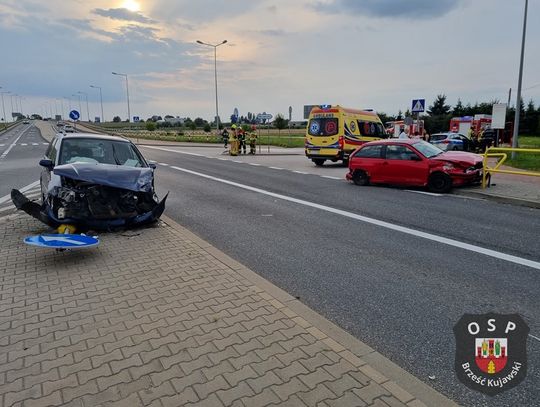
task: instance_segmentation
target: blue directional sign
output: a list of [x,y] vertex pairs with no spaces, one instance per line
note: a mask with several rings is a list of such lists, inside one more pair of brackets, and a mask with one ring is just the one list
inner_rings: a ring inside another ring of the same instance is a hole
[[99,240],[97,238],[89,236],[73,234],[43,234],[45,235],[30,236],[25,238],[24,241],[27,244],[40,247],[59,249],[70,249],[87,248],[95,246],[99,244]]
[[424,112],[425,110],[425,99],[416,99],[412,101],[412,107],[411,112],[413,113],[417,113]]
[[76,110],[72,110],[71,112],[70,110],[69,117],[73,120],[78,120],[80,117],[80,113],[77,111]]

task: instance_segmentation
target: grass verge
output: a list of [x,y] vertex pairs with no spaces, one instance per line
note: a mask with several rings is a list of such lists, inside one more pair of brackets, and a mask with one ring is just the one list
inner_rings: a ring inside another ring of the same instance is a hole
[[[508,159],[505,164],[515,168],[532,171],[540,171],[540,153],[517,153],[515,159]],[[540,135],[538,136],[519,136],[519,148],[525,148],[540,149]]]

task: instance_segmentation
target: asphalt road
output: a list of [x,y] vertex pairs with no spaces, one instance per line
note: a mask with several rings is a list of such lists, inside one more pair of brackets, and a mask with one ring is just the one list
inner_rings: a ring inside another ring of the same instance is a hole
[[[160,165],[157,172],[158,193],[170,192],[166,213],[171,217],[339,325],[433,387],[464,405],[514,406],[533,405],[540,399],[540,341],[529,337],[529,372],[526,381],[516,388],[492,399],[469,390],[455,378],[453,326],[464,313],[519,313],[525,317],[533,335],[540,336],[540,270],[403,233],[334,213],[181,171],[174,167],[337,209],[535,261],[540,261],[540,216],[537,210],[450,195],[432,196],[394,188],[374,187],[357,187],[342,180],[241,163],[244,157],[238,157],[234,162],[140,147],[146,157],[169,166]],[[306,160],[301,155],[290,160]]]
[[[540,262],[540,214],[538,210],[449,195],[437,196],[384,187],[357,187],[341,179],[324,178],[324,173],[335,174],[336,168],[297,171],[312,166],[303,156],[276,157],[277,169],[268,168],[272,163],[272,157],[239,157],[233,161],[140,147],[145,157],[159,162],[156,179],[159,196],[169,191],[166,214],[305,303],[428,384],[463,405],[485,406],[525,406],[540,405],[540,341],[530,336],[528,343],[529,372],[526,380],[518,387],[492,398],[471,391],[457,380],[454,373],[454,348],[453,326],[464,313],[520,313],[528,323],[532,334],[540,338],[540,270],[513,262],[420,237],[414,231],[424,232],[529,260]],[[29,128],[0,162],[0,196],[7,194],[12,187],[20,188],[38,179],[40,170],[37,164],[46,146],[18,146],[36,135]],[[0,144],[11,144],[20,134],[0,135]],[[410,228],[413,234],[398,231],[394,226]],[[385,225],[373,223],[371,219],[389,222]],[[249,191],[231,183],[253,187]],[[317,207],[306,205],[304,201],[321,205]],[[0,147],[0,156],[7,148]]]
[[32,124],[20,124],[9,129],[4,133],[0,134],[0,197],[7,195],[14,186],[20,188],[29,184],[39,179],[40,171],[38,164],[46,149],[46,140],[42,138],[39,130]]

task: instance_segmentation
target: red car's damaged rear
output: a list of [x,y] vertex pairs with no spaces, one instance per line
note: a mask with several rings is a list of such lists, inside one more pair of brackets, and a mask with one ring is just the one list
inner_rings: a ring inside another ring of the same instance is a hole
[[434,192],[447,192],[453,187],[477,183],[481,181],[483,164],[481,155],[466,152],[454,151],[445,152],[423,140],[391,139],[371,142],[365,144],[353,153],[349,162],[349,171],[346,178],[358,185],[377,184],[383,184],[422,187],[427,187]]

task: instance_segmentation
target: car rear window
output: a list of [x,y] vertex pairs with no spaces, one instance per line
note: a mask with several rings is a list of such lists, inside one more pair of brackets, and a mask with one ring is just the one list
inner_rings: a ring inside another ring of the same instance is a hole
[[430,136],[430,141],[438,141],[446,139],[448,136],[445,134],[435,134]]
[[332,136],[338,133],[338,118],[318,118],[316,119],[310,119],[308,127],[308,134],[315,136]]

